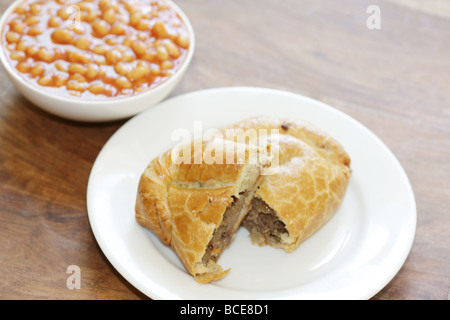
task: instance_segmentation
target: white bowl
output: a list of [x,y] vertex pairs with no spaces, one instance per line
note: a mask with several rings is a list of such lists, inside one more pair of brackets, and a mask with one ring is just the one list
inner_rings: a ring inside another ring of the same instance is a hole
[[[106,98],[102,100],[71,99],[49,93],[29,83],[11,66],[6,57],[3,48],[0,48],[0,60],[8,76],[19,92],[30,101],[42,109],[48,112],[66,119],[88,122],[103,122],[117,120],[127,118],[137,114],[155,105],[169,95],[183,77],[192,59],[195,47],[195,40],[193,28],[189,20],[180,8],[171,1],[167,1],[175,10],[179,15],[185,24],[190,36],[190,46],[184,61],[179,69],[165,81],[153,88],[132,96],[117,98]],[[6,19],[21,1],[19,0],[11,4],[9,8],[5,11],[0,20],[0,35],[2,34]]]

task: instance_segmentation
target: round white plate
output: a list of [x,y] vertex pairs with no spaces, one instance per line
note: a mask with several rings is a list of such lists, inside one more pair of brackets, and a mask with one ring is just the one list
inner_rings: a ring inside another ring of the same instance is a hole
[[[170,99],[131,119],[112,136],[98,156],[90,176],[87,195],[88,214],[93,232],[105,255],[122,276],[143,293],[154,299],[369,299],[383,288],[395,275],[403,264],[410,250],[414,238],[416,225],[416,210],[413,192],[404,170],[389,149],[369,130],[352,118],[325,104],[296,94],[261,88],[234,87],[214,89],[191,93]],[[186,271],[174,252],[163,244],[153,233],[143,228],[136,222],[134,209],[138,180],[151,159],[180,143],[171,135],[180,129],[195,135],[201,122],[203,130],[223,127],[246,118],[261,115],[306,120],[323,129],[341,142],[351,157],[352,173],[346,195],[340,209],[328,223],[293,252],[287,253],[279,249],[252,245],[246,229],[240,229],[235,239],[218,261],[221,266],[232,269],[226,277],[210,284],[198,284]]]

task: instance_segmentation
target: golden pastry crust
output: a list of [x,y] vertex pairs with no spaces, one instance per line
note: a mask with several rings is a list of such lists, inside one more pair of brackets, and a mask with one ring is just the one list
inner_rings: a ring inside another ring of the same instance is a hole
[[[253,129],[255,130],[264,129],[269,133],[273,130],[278,130],[279,134],[282,135],[289,136],[305,143],[311,147],[329,162],[348,167],[350,166],[350,158],[341,144],[327,133],[313,125],[305,121],[295,120],[288,120],[261,116],[247,119],[232,125],[225,129],[240,129],[244,130]],[[289,154],[282,153],[279,155],[289,157]]]
[[[254,197],[260,199],[276,213],[277,219],[284,223],[287,233],[277,242],[272,242],[251,233],[253,240],[262,245],[267,244],[291,251],[328,221],[338,208],[344,196],[350,174],[350,158],[340,144],[333,138],[309,124],[299,121],[286,121],[264,117],[260,117],[243,121],[222,130],[223,137],[202,143],[202,150],[208,149],[213,143],[239,145],[233,139],[233,132],[251,129],[257,130],[264,129],[269,133],[266,140],[262,139],[255,143],[242,143],[245,147],[244,162],[236,160],[233,164],[208,163],[191,164],[173,162],[173,149],[152,160],[142,175],[139,183],[136,204],[136,219],[143,226],[151,230],[166,244],[173,248],[188,271],[198,282],[205,283],[220,279],[227,273],[211,259],[203,261],[214,234],[224,220],[224,215],[233,203],[245,193],[250,200]],[[271,149],[272,155],[277,152],[279,165],[264,170],[267,159],[254,164],[249,164],[249,153],[256,148],[260,151]],[[235,222],[238,226],[251,208],[250,201],[246,202],[239,210],[239,217]],[[190,157],[187,162],[194,163],[198,153],[194,147],[196,142],[192,142],[186,150],[190,150]],[[222,162],[226,163],[224,153]],[[278,129],[278,133],[270,132]]]
[[[215,230],[221,224],[225,211],[235,199],[240,197],[241,193],[251,188],[255,188],[255,182],[261,174],[262,164],[251,164],[246,161],[253,147],[245,147],[244,161],[229,164],[223,159],[224,164],[195,164],[195,158],[199,151],[194,148],[194,142],[190,144],[191,156],[187,163],[174,163],[173,150],[168,151],[152,161],[141,176],[139,184],[135,209],[136,213],[136,218],[139,224],[151,230],[166,244],[173,248],[189,272],[200,282],[208,282],[219,279],[228,272],[212,261],[204,263],[202,259]],[[206,150],[212,143],[235,144],[229,141],[218,139],[212,141],[202,142],[202,151]]]
[[[261,199],[273,210],[285,225],[289,235],[277,243],[271,242],[270,245],[292,251],[300,244],[327,222],[337,210],[345,194],[350,174],[350,158],[341,145],[332,137],[310,124],[300,121],[289,121],[265,117],[258,117],[243,121],[229,128],[234,129],[265,129],[269,131],[278,130],[279,134],[274,134],[279,143],[279,167],[274,169],[265,176],[255,196]],[[261,245],[268,244],[263,238],[254,235],[254,240]]]

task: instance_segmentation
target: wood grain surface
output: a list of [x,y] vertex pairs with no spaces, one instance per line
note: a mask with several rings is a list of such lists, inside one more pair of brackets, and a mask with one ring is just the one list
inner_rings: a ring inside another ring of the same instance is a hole
[[[399,274],[372,299],[448,299],[450,286],[450,6],[447,0],[301,0],[177,0],[178,4],[190,18],[196,33],[197,46],[193,61],[185,77],[171,96],[208,88],[227,86],[258,86],[286,90],[305,95],[329,104],[357,119],[382,139],[398,158],[408,174],[415,193],[418,212],[417,231],[411,252]],[[43,112],[21,96],[1,68],[0,75],[0,299],[147,299],[118,274],[102,253],[90,229],[86,206],[86,190],[90,171],[99,151],[110,137],[126,120],[103,124],[89,124],[67,121]],[[78,265],[81,270],[81,289],[69,290],[66,285],[68,265]],[[365,11],[373,3],[381,8],[381,29],[369,30],[366,24],[369,14]],[[12,0],[0,0],[0,13],[7,9]]]

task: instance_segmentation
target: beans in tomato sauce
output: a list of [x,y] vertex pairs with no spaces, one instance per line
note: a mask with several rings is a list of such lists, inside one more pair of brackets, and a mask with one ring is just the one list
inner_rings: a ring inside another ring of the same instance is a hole
[[165,81],[179,69],[185,59],[190,46],[190,37],[185,24],[173,7],[162,0],[25,0],[17,6],[7,19],[3,29],[2,40],[3,48],[11,65],[28,81],[42,89],[68,97],[78,97],[90,99],[101,99],[128,96],[139,93],[154,87]]

